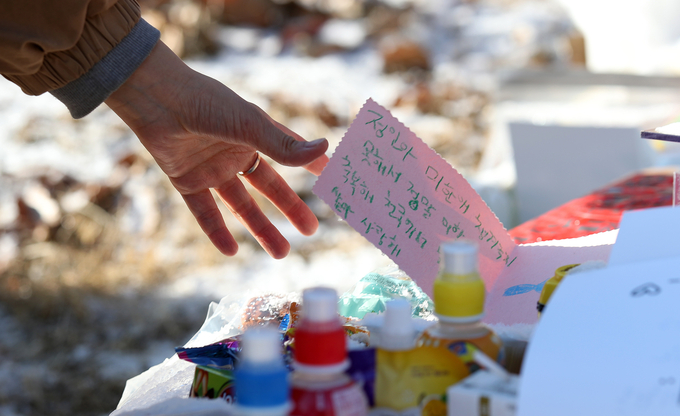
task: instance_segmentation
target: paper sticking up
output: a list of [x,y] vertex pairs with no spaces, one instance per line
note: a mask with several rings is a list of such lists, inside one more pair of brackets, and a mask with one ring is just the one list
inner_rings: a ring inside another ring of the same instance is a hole
[[611,266],[615,265],[646,261],[663,258],[680,256],[680,248],[677,244],[677,236],[680,231],[680,210],[672,206],[666,206],[625,212],[620,222],[620,230],[615,244],[612,249],[608,264]]
[[[606,268],[571,276],[563,281],[555,292],[533,335],[524,360],[520,382],[519,416],[549,415],[553,416],[626,415],[676,415],[680,413],[680,349],[678,334],[680,316],[676,313],[680,289],[680,256],[624,264],[610,265]],[[643,240],[638,240],[638,246],[644,245]]]
[[536,305],[544,285],[554,274],[557,268],[571,264],[578,264],[590,261],[608,261],[619,230],[609,231],[577,238],[561,240],[552,240],[529,244],[518,245],[512,255],[517,257],[513,267],[502,271],[496,280],[494,287],[488,292],[486,300],[484,322],[491,324],[513,325],[518,324],[535,324],[538,318]]
[[676,415],[680,413],[680,342],[678,336],[680,315],[676,313],[680,289],[680,254],[674,237],[680,233],[680,210],[673,207],[657,207],[643,210],[624,212],[618,237],[606,268],[570,275],[560,283],[534,332],[523,363],[518,406],[520,416],[547,415],[555,416],[590,415]]
[[513,267],[515,259],[512,254],[516,245],[496,216],[466,180],[452,166],[381,106],[369,99],[357,115],[313,188],[313,192],[329,205],[338,215],[390,258],[431,296],[433,284],[438,272],[439,246],[444,241],[466,238],[478,242],[480,257],[480,273],[489,291],[502,269]]

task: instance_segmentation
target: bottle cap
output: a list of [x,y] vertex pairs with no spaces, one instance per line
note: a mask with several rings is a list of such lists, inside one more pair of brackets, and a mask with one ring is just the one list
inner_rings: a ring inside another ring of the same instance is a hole
[[478,271],[477,245],[468,241],[458,240],[460,241],[444,242],[440,247],[440,253],[443,270],[442,277],[449,274],[456,275],[467,275]]
[[282,357],[282,349],[281,336],[274,328],[261,327],[246,331],[241,337],[242,349],[239,355],[239,361],[244,362],[258,364],[278,363]]
[[288,379],[288,371],[283,364],[281,335],[273,328],[262,327],[248,330],[242,335],[240,359],[234,372],[234,381],[235,393],[238,400],[239,407],[243,409],[276,409],[284,407],[288,404],[290,389]]
[[335,289],[324,287],[317,287],[303,290],[303,312],[302,310],[303,319],[313,322],[324,322],[337,321],[338,317],[337,311],[338,297]]
[[415,342],[414,330],[412,318],[412,311],[410,302],[402,298],[398,298],[386,302],[385,307],[383,327],[380,331],[380,348],[393,351],[413,349]]
[[334,289],[322,287],[315,287],[303,291],[302,320],[296,328],[294,346],[294,365],[296,370],[306,372],[342,372],[346,367],[347,349],[345,332],[340,322],[337,311],[338,297]]

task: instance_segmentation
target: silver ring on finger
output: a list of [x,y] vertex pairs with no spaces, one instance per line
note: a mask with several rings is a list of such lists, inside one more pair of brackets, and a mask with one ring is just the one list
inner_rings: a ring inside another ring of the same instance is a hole
[[245,177],[251,174],[256,170],[260,163],[261,159],[260,152],[256,150],[255,155],[256,153],[256,158],[252,166],[247,170],[243,172],[238,172],[239,176]]

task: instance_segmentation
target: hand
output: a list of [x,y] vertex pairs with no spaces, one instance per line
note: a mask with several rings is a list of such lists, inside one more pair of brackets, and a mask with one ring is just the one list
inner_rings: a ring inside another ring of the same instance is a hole
[[[150,55],[125,83],[105,101],[135,133],[180,193],[202,229],[216,247],[226,255],[235,255],[239,246],[226,226],[210,190],[214,189],[223,202],[271,256],[278,259],[286,256],[290,249],[289,243],[263,213],[245,187],[237,173],[246,171],[255,163],[257,150],[286,166],[302,166],[316,175],[320,174],[328,160],[325,152],[329,146],[325,139],[308,142],[271,118],[256,106],[244,100],[224,85],[189,68],[168,48],[160,40]],[[271,201],[303,235],[312,235],[318,227],[318,221],[312,212],[276,171],[262,159],[258,167],[244,179]]]

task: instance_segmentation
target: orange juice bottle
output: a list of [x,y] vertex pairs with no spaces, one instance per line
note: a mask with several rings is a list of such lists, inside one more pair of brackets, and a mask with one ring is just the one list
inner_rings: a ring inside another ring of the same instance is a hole
[[428,357],[428,363],[422,363],[421,371],[423,391],[420,403],[421,414],[436,415],[446,411],[445,400],[447,388],[471,374],[479,368],[473,359],[474,352],[478,350],[497,361],[502,361],[502,344],[500,339],[491,329],[481,322],[484,312],[485,288],[478,271],[478,248],[472,241],[459,241],[443,243],[440,248],[441,257],[440,272],[434,284],[434,294],[435,314],[439,319],[437,323],[423,332],[416,342],[417,348],[424,356]]

